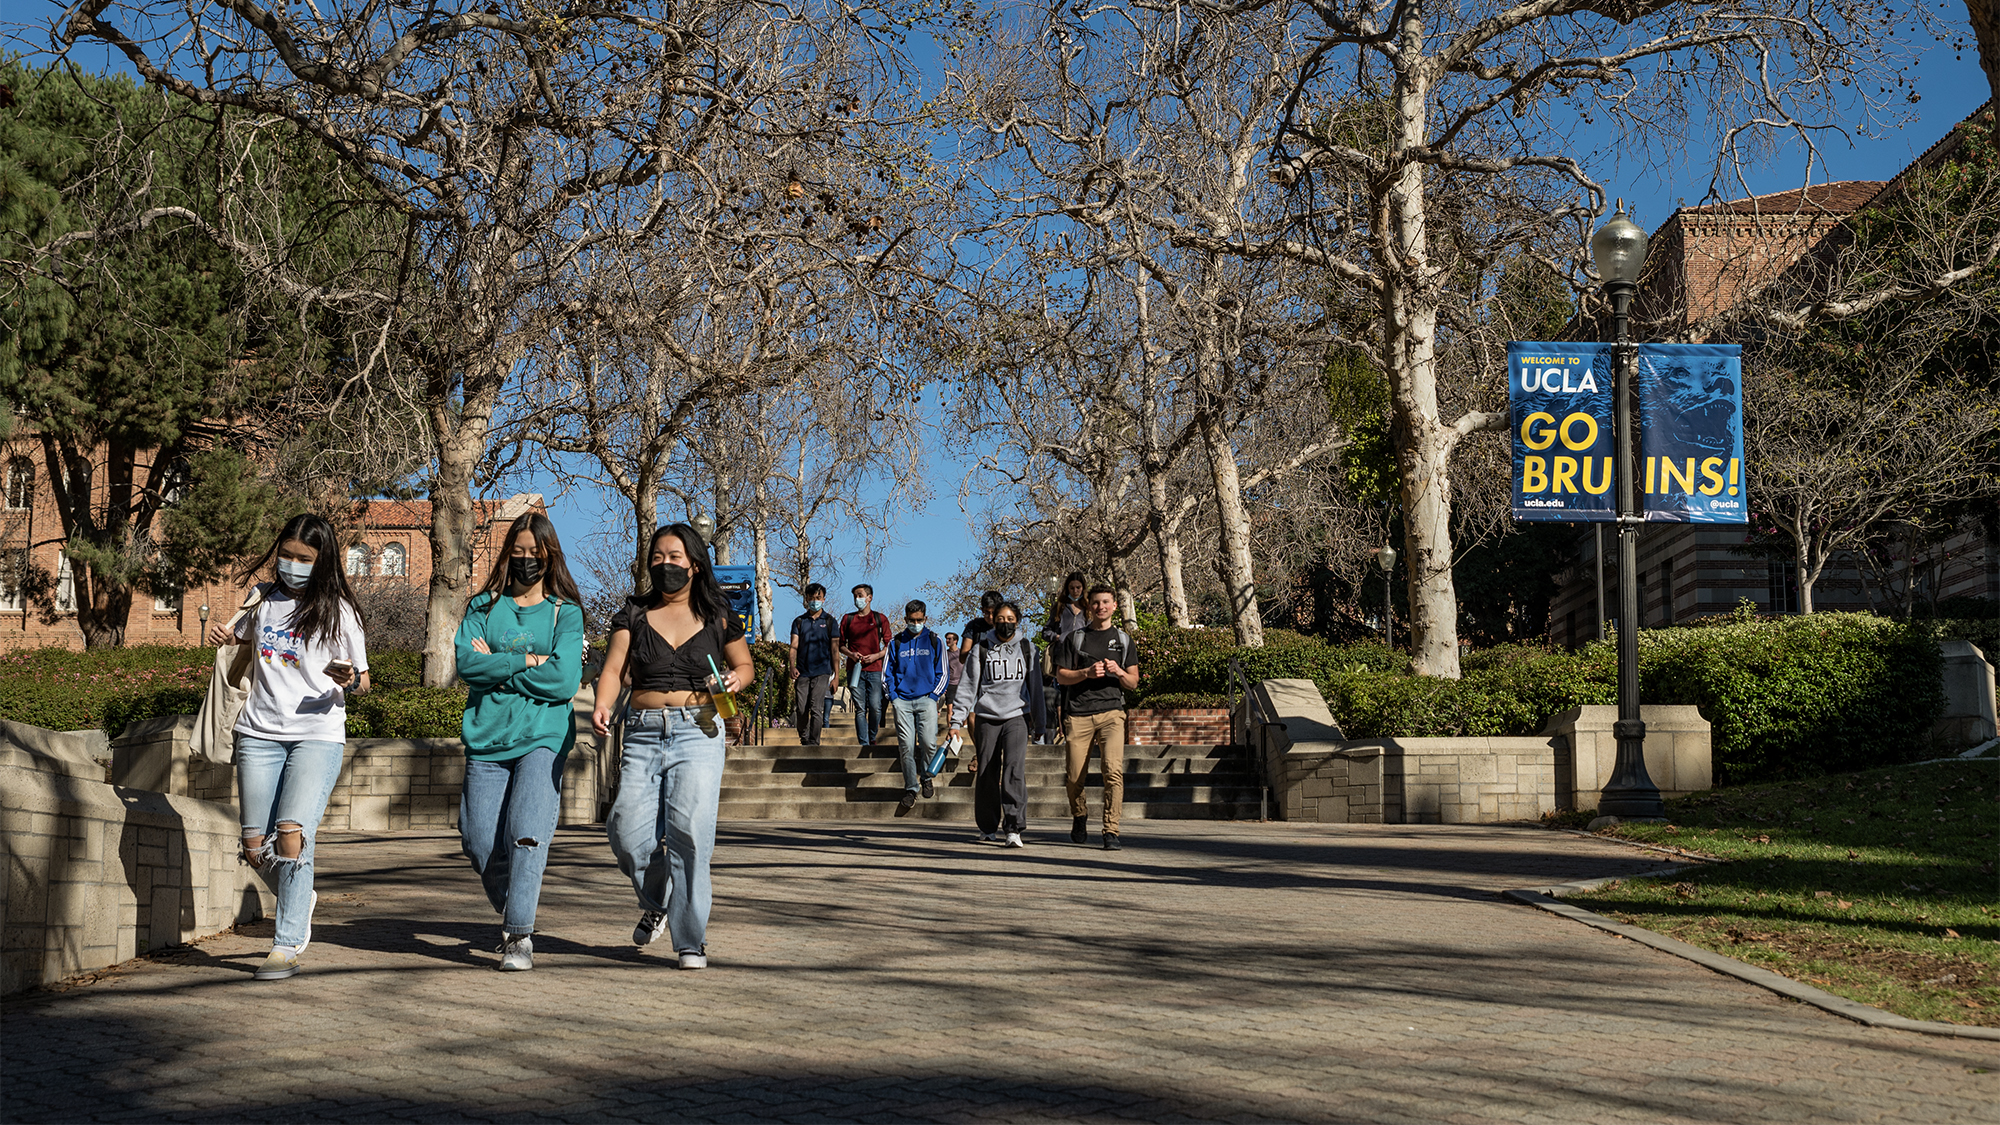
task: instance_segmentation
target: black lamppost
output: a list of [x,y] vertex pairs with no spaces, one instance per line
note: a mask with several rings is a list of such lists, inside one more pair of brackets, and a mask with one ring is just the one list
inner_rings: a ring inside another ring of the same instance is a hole
[[1394,650],[1393,624],[1393,572],[1398,554],[1393,546],[1385,545],[1377,551],[1375,561],[1384,578],[1384,609],[1383,614],[1385,645]]
[[1637,526],[1641,521],[1636,501],[1634,463],[1637,440],[1632,401],[1636,358],[1629,331],[1629,307],[1646,258],[1647,235],[1625,215],[1621,199],[1615,216],[1594,234],[1590,245],[1605,291],[1612,301],[1615,350],[1615,461],[1618,484],[1617,499],[1619,588],[1618,649],[1619,716],[1614,725],[1616,759],[1613,774],[1600,794],[1599,813],[1624,819],[1663,819],[1665,811],[1660,793],[1650,777],[1644,759],[1645,724],[1641,718],[1637,658],[1638,615]]

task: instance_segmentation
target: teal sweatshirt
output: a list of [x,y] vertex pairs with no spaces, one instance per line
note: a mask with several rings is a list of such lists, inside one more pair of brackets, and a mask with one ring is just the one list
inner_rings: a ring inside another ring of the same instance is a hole
[[[506,596],[482,595],[473,599],[455,640],[459,676],[471,689],[463,719],[463,738],[469,759],[498,762],[519,757],[539,747],[549,747],[566,756],[576,740],[571,700],[579,688],[582,671],[584,624],[580,606],[548,599],[525,609]],[[525,662],[525,653],[548,654],[553,658],[531,668]],[[472,648],[472,641],[483,636],[492,653],[480,653]]]

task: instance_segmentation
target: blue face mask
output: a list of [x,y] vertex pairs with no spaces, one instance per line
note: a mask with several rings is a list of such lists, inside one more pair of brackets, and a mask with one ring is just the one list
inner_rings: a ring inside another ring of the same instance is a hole
[[289,590],[298,591],[307,587],[314,564],[297,562],[289,559],[279,559],[276,563],[276,573],[281,583]]
[[806,603],[807,612],[820,612],[824,607],[824,600],[811,600]]

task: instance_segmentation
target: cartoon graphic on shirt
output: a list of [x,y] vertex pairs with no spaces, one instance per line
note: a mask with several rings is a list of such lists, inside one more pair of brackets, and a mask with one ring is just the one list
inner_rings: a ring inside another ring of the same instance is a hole
[[302,666],[299,652],[302,638],[298,633],[265,624],[261,629],[261,637],[258,650],[260,658],[265,665],[275,662],[294,668]]
[[517,653],[526,654],[533,651],[532,646],[535,634],[524,628],[520,628],[511,632],[489,637],[488,644],[494,652]]

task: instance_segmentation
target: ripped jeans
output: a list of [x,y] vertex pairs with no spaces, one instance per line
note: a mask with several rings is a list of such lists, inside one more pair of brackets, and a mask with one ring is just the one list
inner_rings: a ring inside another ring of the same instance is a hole
[[558,822],[564,759],[553,749],[544,747],[505,761],[467,760],[459,820],[463,851],[480,877],[490,902],[502,916],[503,930],[509,934],[532,934],[552,836]]
[[[244,840],[263,836],[261,874],[274,891],[276,901],[274,945],[303,946],[310,936],[313,893],[314,838],[342,766],[344,742],[325,740],[274,741],[238,732],[236,736],[235,760]],[[295,858],[281,854],[291,846],[281,838],[295,833],[300,837]]]

